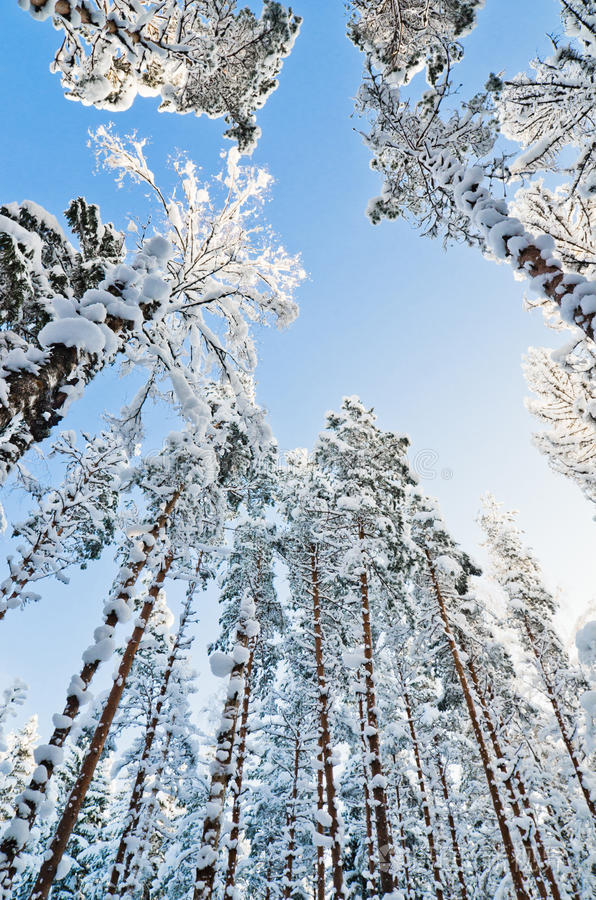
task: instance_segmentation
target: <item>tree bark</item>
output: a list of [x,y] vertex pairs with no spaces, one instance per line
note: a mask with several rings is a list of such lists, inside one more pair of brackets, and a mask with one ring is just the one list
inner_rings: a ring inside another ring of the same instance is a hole
[[343,865],[339,831],[339,821],[333,772],[333,766],[331,750],[331,736],[328,711],[329,701],[323,650],[323,634],[321,618],[321,605],[316,548],[312,545],[310,550],[313,606],[315,660],[318,690],[319,722],[319,743],[323,765],[328,814],[331,820],[330,828],[332,869],[332,877],[335,900],[341,900],[345,897],[343,875]]
[[409,695],[402,676],[402,687],[406,713],[415,759],[418,783],[422,801],[422,808],[433,877],[434,890],[437,900],[444,900],[443,885],[439,866],[434,837],[433,824],[431,820],[429,798],[426,786],[419,745],[414,722]]
[[[107,891],[107,896],[114,896],[117,892],[118,883],[122,871],[122,883],[126,884],[131,858],[127,851],[127,844],[130,836],[135,834],[139,825],[141,801],[144,793],[147,770],[147,763],[155,738],[162,708],[166,698],[169,683],[176,661],[191,610],[191,605],[196,583],[193,582],[187,593],[175,640],[168,658],[154,713],[147,726],[143,747],[125,821],[125,827],[121,836]],[[196,575],[199,570],[201,560],[199,559]]]
[[[536,237],[526,230],[522,222],[502,209],[502,203],[494,198],[482,184],[484,177],[481,168],[467,169],[454,158],[444,154],[435,154],[435,160],[424,151],[418,157],[421,166],[435,182],[450,193],[459,211],[469,218],[474,226],[479,230],[486,245],[490,246],[491,230],[497,231],[497,240],[503,240],[504,258],[519,272],[529,279],[540,279],[540,289],[546,297],[560,307],[567,307],[565,320],[581,328],[591,341],[595,340],[594,325],[596,313],[592,311],[584,312],[581,307],[581,297],[573,293],[579,283],[594,287],[584,276],[565,273],[560,263],[553,258],[553,250],[542,250],[537,244]],[[462,181],[468,182],[466,191],[461,191]],[[593,293],[587,293],[588,300],[593,297]]]
[[[360,575],[360,589],[363,638],[367,720],[367,737],[372,778],[372,789],[378,852],[381,890],[382,894],[391,894],[396,887],[392,869],[394,850],[388,820],[388,805],[380,753],[377,709],[374,682],[374,674],[368,579],[366,570],[363,565]],[[364,526],[358,524],[358,538],[361,543],[365,537]]]
[[228,692],[224,705],[222,718],[217,735],[215,759],[213,763],[207,814],[204,820],[200,853],[197,865],[193,896],[194,900],[210,900],[213,894],[224,806],[227,790],[231,779],[236,732],[240,702],[240,684],[244,682],[246,667],[243,656],[249,645],[249,638],[245,626],[245,622],[240,619],[236,635],[236,646],[241,650],[239,662],[235,661],[231,671]]
[[[554,900],[561,900],[560,892],[547,856],[538,826],[521,777],[516,772],[516,780],[523,806],[534,826],[534,835],[539,854],[541,858],[542,868],[537,861],[529,832],[523,833],[520,827],[520,835],[532,872],[540,896],[545,900],[548,894],[543,875],[544,870]],[[485,723],[497,762],[502,772],[502,780],[507,790],[511,807],[518,820],[522,820],[522,812],[511,774],[508,773],[508,766],[495,729],[472,659],[469,655],[467,665],[480,705]]]
[[373,829],[371,807],[371,800],[369,782],[370,778],[367,760],[368,752],[366,738],[366,725],[362,695],[363,690],[360,679],[358,677],[357,690],[362,758],[363,784],[367,846],[368,874],[367,890],[370,894],[374,892],[377,879],[376,874]]
[[[321,842],[317,846],[315,874],[316,896],[316,900],[325,900],[326,892],[326,884],[325,861],[324,848]],[[322,749],[318,756],[317,779],[317,810],[325,810],[323,763]],[[316,821],[316,833],[322,838],[324,834],[324,829],[321,823]]]
[[123,655],[118,671],[118,675],[112,686],[88,751],[83,761],[79,775],[73,787],[30,896],[30,900],[46,900],[90,785],[116,713],[135,657],[142,639],[155,602],[173,560],[173,552],[168,552],[149,590],[148,595]]
[[295,738],[294,765],[291,798],[291,807],[287,817],[288,839],[288,845],[284,869],[283,890],[283,896],[284,900],[289,900],[292,892],[292,886],[293,868],[296,851],[295,831],[296,827],[296,811],[298,796],[298,784],[300,749],[300,739],[297,733]]
[[233,897],[237,862],[238,858],[238,845],[240,834],[241,795],[242,791],[244,764],[246,756],[246,742],[248,731],[248,719],[252,686],[251,681],[255,647],[252,638],[250,653],[246,668],[240,725],[238,747],[236,758],[236,773],[232,788],[234,796],[232,815],[232,826],[230,834],[227,865],[224,892],[224,897]]
[[[5,477],[32,444],[43,441],[66,414],[64,407],[71,391],[87,385],[104,366],[105,362],[103,355],[93,354],[60,344],[55,344],[49,349],[47,361],[40,365],[37,373],[18,371],[8,373],[5,377],[8,390],[7,404],[0,405],[0,435],[6,438],[0,445],[0,465],[4,470]],[[108,314],[104,323],[117,337],[131,325],[124,320]]]
[[[39,805],[46,792],[56,766],[50,759],[43,762],[48,777],[42,782],[33,776],[28,786],[29,796],[37,799],[24,799],[15,812],[15,817],[26,821],[30,829],[36,820]],[[13,838],[5,838],[0,845],[0,887],[9,889],[16,873],[15,862],[22,849]],[[53,747],[62,748],[71,730],[73,721],[80,709],[81,701],[77,694],[69,694],[61,716],[70,720],[70,724],[55,728],[48,744]],[[145,543],[143,558],[128,565],[129,573],[116,599],[126,602],[130,600],[130,591],[147,564],[152,545]],[[167,523],[181,493],[181,488],[175,491],[172,496],[165,504],[155,524],[149,533],[154,541]],[[85,663],[78,676],[84,690],[87,690],[100,664],[99,660]],[[103,625],[113,629],[118,623],[118,615],[112,611],[104,619]]]
[[517,861],[513,840],[508,826],[502,801],[488,751],[466,675],[450,624],[441,590],[437,578],[430,552],[425,548],[425,554],[444,630],[462,691],[477,744],[491,799],[497,820],[515,893],[517,900],[531,900],[527,890],[523,873]]

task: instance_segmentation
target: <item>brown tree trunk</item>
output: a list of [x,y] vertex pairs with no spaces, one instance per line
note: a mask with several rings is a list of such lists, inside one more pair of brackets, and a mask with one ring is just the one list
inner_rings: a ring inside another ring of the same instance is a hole
[[[396,886],[392,870],[394,851],[388,820],[388,806],[381,760],[378,727],[378,721],[374,680],[373,654],[367,569],[363,567],[360,576],[361,613],[363,634],[367,721],[366,735],[368,743],[373,795],[381,890],[381,894],[392,893]],[[365,537],[364,527],[359,523],[358,530],[358,537],[361,543]]]
[[554,689],[550,678],[544,668],[534,635],[526,618],[524,622],[526,632],[544,684],[549,701],[552,707],[563,742],[572,764],[580,787],[589,810],[596,821],[596,804],[592,799],[590,789],[587,783],[575,748],[571,739]]
[[[231,779],[233,758],[240,701],[240,684],[244,682],[246,666],[243,653],[240,653],[241,662],[235,662],[231,671],[229,685],[221,722],[217,735],[215,759],[212,768],[208,810],[204,820],[200,853],[193,895],[194,900],[210,900],[213,892],[217,865],[217,856],[221,831],[222,817],[227,790]],[[236,636],[236,646],[243,651],[247,651],[249,640],[244,619],[240,618]]]
[[[129,573],[117,597],[118,601],[126,602],[130,600],[130,592],[147,563],[152,546],[167,522],[180,496],[181,489],[177,489],[167,502],[149,534],[152,540],[150,544],[144,544],[143,558],[128,564]],[[15,817],[26,821],[30,829],[37,817],[38,808],[54,773],[55,765],[49,758],[42,762],[48,777],[43,781],[36,779],[35,772],[28,786],[29,796],[37,799],[26,799],[18,805]],[[8,889],[16,873],[14,862],[22,849],[13,838],[5,838],[0,845],[0,887]],[[80,710],[81,702],[78,693],[70,693],[67,698],[62,715],[69,723],[55,728],[48,745],[57,748],[62,748],[71,731],[72,723]],[[84,664],[78,677],[78,686],[80,690],[87,690],[100,664],[99,660]],[[114,611],[105,616],[103,624],[112,630],[118,623],[118,616]]]
[[46,900],[90,785],[121,699],[127,679],[155,602],[173,559],[172,553],[168,552],[149,590],[147,599],[143,606],[125,650],[118,671],[118,676],[113,684],[87,753],[83,761],[79,775],[73,787],[30,896],[30,900]]
[[236,757],[236,773],[233,783],[232,789],[234,797],[232,815],[232,826],[230,835],[224,893],[224,897],[233,897],[237,862],[238,858],[238,845],[240,834],[241,795],[242,791],[244,765],[246,754],[246,742],[248,731],[248,720],[251,691],[251,680],[255,649],[254,645],[255,641],[252,639],[250,653],[246,668],[239,734],[238,751]]
[[468,895],[466,885],[461,853],[457,837],[457,833],[451,805],[445,769],[441,759],[440,744],[438,739],[435,735],[434,741],[436,749],[436,761],[444,799],[450,833],[451,843],[456,865],[457,876],[460,887],[460,895],[463,900],[467,900]]
[[488,751],[466,675],[450,624],[442,594],[430,553],[425,547],[425,553],[442,623],[466,705],[480,755],[491,799],[497,820],[515,893],[517,900],[530,900],[530,896],[526,888],[524,876],[516,858],[514,843],[509,829],[495,774],[492,767]]
[[[316,891],[316,900],[325,900],[326,890],[325,857],[323,844],[318,842],[316,857],[316,877],[315,881]],[[317,809],[321,811],[325,809],[324,787],[323,761],[321,749],[318,756],[317,779]],[[324,835],[324,829],[321,823],[316,821],[316,833],[322,838]]]
[[[547,879],[554,900],[561,900],[560,893],[546,853],[539,829],[521,777],[516,772],[516,780],[524,808],[533,823],[535,839],[542,864],[542,869],[537,861],[531,839],[530,834],[520,829],[520,835],[539,894],[545,900],[548,894],[543,872]],[[487,731],[493,748],[494,754],[503,776],[502,780],[508,794],[511,807],[516,818],[521,821],[522,812],[511,774],[508,774],[508,766],[497,735],[496,730],[483,693],[472,658],[469,655],[467,665],[479,701]]]
[[367,761],[368,751],[366,737],[366,724],[362,694],[363,689],[358,676],[357,690],[362,758],[363,782],[367,845],[368,871],[368,878],[367,891],[372,894],[375,890],[376,879],[374,844],[370,789],[369,785],[370,775]]
[[[47,362],[40,365],[36,373],[20,371],[10,372],[5,377],[8,389],[8,399],[6,405],[0,405],[0,434],[6,437],[0,446],[0,463],[6,474],[10,471],[31,445],[48,437],[53,427],[59,423],[65,414],[64,405],[70,395],[69,388],[88,384],[105,365],[103,356],[89,353],[60,344],[55,344],[49,350]],[[104,323],[115,335],[119,335],[131,324],[108,314]]]
[[316,550],[313,545],[310,549],[313,607],[315,658],[318,692],[319,720],[319,743],[322,759],[327,801],[327,811],[331,821],[330,827],[332,870],[332,876],[335,900],[344,900],[343,863],[339,835],[339,822],[334,781],[328,706],[329,702],[323,651],[323,634],[321,618],[321,604]]
[[429,798],[426,786],[420,751],[408,692],[402,676],[402,685],[406,714],[411,737],[415,760],[418,782],[422,803],[422,808],[432,870],[435,896],[439,900],[444,900],[443,885],[435,846],[433,824],[431,820]]
[[395,773],[396,810],[400,835],[400,842],[402,850],[404,871],[406,890],[406,896],[407,900],[411,900],[412,896],[412,890],[410,878],[408,859],[408,849],[407,847],[399,791],[397,780],[397,761],[395,755],[393,758]]
[[[127,846],[129,838],[136,833],[139,823],[141,801],[144,793],[146,777],[147,762],[154,742],[162,708],[166,698],[169,682],[178,657],[178,653],[191,610],[191,605],[196,583],[192,583],[187,595],[180,619],[176,637],[167,661],[159,694],[152,717],[147,726],[143,748],[125,820],[126,824],[121,836],[107,891],[107,896],[114,896],[117,892],[118,883],[122,872],[122,883],[126,884],[129,865],[123,865],[127,856]],[[201,559],[196,569],[198,575]]]
[[[153,778],[149,803],[149,811],[148,822],[141,822],[141,816],[145,814],[147,807],[144,805],[139,818],[140,829],[139,842],[139,847],[144,849],[149,843],[151,836],[150,829],[151,811],[156,808],[159,802],[158,798],[161,780],[169,754],[169,749],[175,725],[174,720],[167,731],[161,753],[160,764]],[[119,900],[126,900],[126,898],[133,897],[138,889],[136,877],[139,866],[138,853],[134,851],[127,854],[125,861],[123,874],[120,880],[119,895]]]
[[[535,237],[526,230],[520,220],[508,214],[503,216],[499,209],[496,220],[508,224],[509,231],[503,238],[505,259],[526,278],[540,279],[541,292],[560,307],[564,302],[568,305],[577,283],[575,277],[567,278],[561,264],[554,260],[550,251],[544,256],[543,251],[538,245]],[[480,203],[485,216],[497,210],[497,201],[481,185],[482,175],[478,183],[470,185],[464,195],[466,199],[465,207],[456,201],[457,209],[473,221],[476,204]],[[454,189],[461,184],[460,180],[463,174],[471,174],[469,169],[463,172],[459,165],[454,166],[455,179],[452,174],[445,180],[445,171],[439,172],[446,162],[440,154],[438,158],[438,174],[432,160],[424,159],[425,153],[420,153],[418,159],[428,176],[433,180],[439,175],[442,190],[447,190],[451,196],[457,198],[457,194]],[[582,329],[590,340],[594,341],[594,322],[596,315],[593,311],[583,312],[580,306],[580,298],[576,298],[573,310],[573,322]],[[525,244],[521,252],[518,248],[521,233]]]
[[288,839],[288,844],[284,869],[283,890],[283,895],[284,900],[289,900],[292,892],[292,886],[293,868],[296,851],[295,831],[296,826],[298,791],[299,760],[300,758],[300,739],[298,733],[295,738],[294,763],[293,777],[291,797],[291,806],[287,817]]

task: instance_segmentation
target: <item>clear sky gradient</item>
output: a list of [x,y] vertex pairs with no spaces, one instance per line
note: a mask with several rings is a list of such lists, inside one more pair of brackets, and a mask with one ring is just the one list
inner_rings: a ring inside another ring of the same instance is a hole
[[[450,529],[472,554],[483,560],[475,518],[481,494],[488,490],[520,512],[520,522],[542,562],[549,585],[561,589],[561,626],[566,637],[596,603],[593,511],[574,485],[551,471],[530,440],[537,425],[522,405],[526,390],[519,359],[529,345],[555,345],[560,338],[522,308],[524,288],[510,271],[463,247],[444,251],[439,244],[417,236],[405,222],[370,225],[363,210],[380,188],[351,112],[360,77],[361,57],[345,37],[345,14],[341,0],[300,0],[293,8],[305,18],[300,37],[281,74],[280,87],[257,117],[264,133],[253,160],[268,167],[276,180],[267,216],[288,250],[301,253],[309,279],[299,292],[300,318],[286,333],[264,332],[259,335],[258,400],[267,410],[280,447],[311,446],[329,408],[337,408],[343,395],[356,393],[378,412],[380,426],[410,434],[413,460],[426,491],[439,497]],[[219,170],[223,122],[157,113],[155,100],[137,100],[131,111],[111,115],[64,100],[58,78],[47,71],[60,37],[49,23],[36,23],[13,2],[2,3],[0,36],[2,132],[0,201],[33,199],[56,215],[79,193],[101,206],[103,217],[123,227],[135,209],[135,191],[116,188],[109,174],[96,174],[86,132],[112,119],[121,134],[134,130],[150,139],[148,154],[155,172],[162,173],[167,156],[177,149],[186,151],[209,175]],[[101,600],[115,570],[109,556],[73,578],[69,588],[41,585],[42,603],[9,616],[0,626],[0,688],[10,675],[19,675],[32,686],[26,712],[40,711],[42,735],[49,731],[49,717],[62,703],[64,689],[98,621]],[[516,74],[536,53],[548,54],[547,33],[558,30],[558,4],[552,0],[488,0],[459,71],[468,92],[481,87],[491,70]],[[71,413],[64,427],[98,429],[102,409],[117,410],[130,394],[129,384],[110,373],[101,376]],[[214,636],[216,613],[213,598],[207,603],[198,647]],[[7,510],[14,513],[18,498],[8,494]]]

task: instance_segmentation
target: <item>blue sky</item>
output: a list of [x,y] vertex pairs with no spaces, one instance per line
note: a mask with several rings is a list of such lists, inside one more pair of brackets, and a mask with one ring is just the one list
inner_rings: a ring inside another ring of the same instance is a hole
[[[515,281],[508,266],[497,266],[467,248],[444,249],[413,232],[405,222],[369,225],[363,210],[380,188],[351,114],[360,75],[360,56],[346,38],[342,0],[302,0],[293,8],[304,17],[301,35],[282,72],[279,88],[258,116],[264,133],[253,160],[268,167],[276,180],[267,216],[289,251],[301,253],[309,278],[298,294],[301,317],[286,333],[264,332],[259,335],[258,400],[267,408],[280,447],[311,446],[328,409],[337,407],[343,395],[355,393],[377,410],[381,427],[409,433],[425,490],[438,496],[451,529],[468,551],[482,559],[475,519],[481,493],[489,489],[520,513],[520,522],[543,563],[549,584],[562,587],[562,625],[566,634],[594,602],[594,527],[591,510],[574,485],[552,473],[529,439],[535,424],[522,405],[526,392],[519,361],[528,345],[556,345],[557,335],[546,329],[540,316],[523,311],[523,285]],[[109,174],[95,174],[87,130],[112,119],[120,133],[135,131],[149,139],[148,157],[159,174],[169,153],[184,149],[210,175],[220,168],[222,122],[157,113],[154,100],[138,100],[129,112],[111,115],[64,100],[58,79],[47,70],[60,37],[48,23],[36,23],[13,3],[3,3],[0,53],[5,75],[0,81],[4,137],[0,170],[0,201],[33,199],[57,215],[73,196],[83,194],[122,228],[135,208],[135,193],[127,188],[117,190]],[[109,557],[73,579],[69,588],[44,586],[41,605],[7,617],[0,630],[0,686],[9,672],[22,676],[32,687],[27,710],[43,712],[42,733],[48,732],[48,717],[62,702],[64,687],[97,623],[101,599],[114,571]],[[469,91],[482,85],[491,70],[515,74],[537,53],[548,53],[547,33],[558,29],[558,4],[552,0],[488,0],[459,71]],[[130,389],[112,373],[97,380],[84,401],[74,408],[66,426],[96,429],[102,408],[119,409]],[[213,636],[216,616],[212,603],[206,607],[200,643]],[[16,498],[10,495],[6,507],[13,510]]]

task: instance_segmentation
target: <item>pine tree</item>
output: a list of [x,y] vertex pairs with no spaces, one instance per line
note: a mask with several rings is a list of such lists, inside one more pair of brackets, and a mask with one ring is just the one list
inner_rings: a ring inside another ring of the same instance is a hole
[[[35,307],[42,306],[50,319],[20,344],[15,356],[9,340],[0,350],[0,389],[3,400],[0,416],[2,473],[4,478],[32,443],[44,439],[93,377],[125,349],[129,361],[148,368],[150,382],[170,379],[172,403],[186,420],[201,428],[209,414],[205,383],[217,372],[231,385],[248,417],[251,413],[250,374],[257,360],[247,322],[289,324],[298,313],[291,294],[304,275],[296,258],[290,257],[261,226],[260,209],[271,180],[264,171],[240,166],[238,151],[229,152],[225,173],[209,187],[222,198],[220,207],[211,202],[208,188],[198,182],[195,165],[186,160],[175,165],[182,196],[165,197],[146,161],[141,140],[123,141],[106,128],[99,128],[95,135],[96,151],[106,167],[146,187],[163,225],[163,234],[143,235],[122,264],[123,248],[118,244],[118,261],[103,259],[99,277],[95,257],[91,258],[96,286],[80,290],[68,279],[55,290],[50,286],[49,271],[54,258],[45,261],[37,218],[28,231],[6,216],[0,219],[0,227],[12,243],[20,241],[23,249],[11,251],[25,257],[24,270],[35,289]],[[97,252],[95,231],[87,243]],[[48,216],[43,210],[37,214],[43,223]],[[95,230],[108,229],[95,222]],[[9,291],[11,282],[2,278]]]
[[496,580],[504,588],[508,603],[507,611],[509,619],[516,629],[522,646],[531,660],[541,688],[547,697],[556,721],[561,738],[585,801],[596,821],[596,807],[592,798],[593,790],[589,768],[581,757],[581,750],[574,738],[579,711],[577,697],[586,686],[580,674],[573,670],[552,621],[557,609],[554,598],[544,586],[540,567],[531,550],[524,546],[522,535],[515,523],[514,515],[501,510],[493,496],[486,495],[479,520],[487,537],[487,546]]
[[75,563],[85,567],[88,560],[96,559],[113,537],[116,525],[118,497],[127,480],[127,455],[117,432],[107,430],[96,437],[84,436],[85,443],[82,448],[77,447],[75,433],[66,431],[53,445],[49,455],[65,459],[65,479],[56,489],[46,489],[28,476],[22,476],[25,485],[36,501],[36,508],[25,521],[13,524],[13,534],[20,542],[16,549],[20,559],[9,556],[10,575],[0,586],[0,620],[8,609],[17,608],[39,596],[25,587],[53,574],[64,582],[69,581],[64,571]]
[[138,94],[160,97],[160,111],[205,114],[211,118],[223,117],[230,126],[225,137],[236,139],[241,150],[252,151],[260,134],[254,115],[278,85],[276,77],[296,38],[301,19],[278,3],[266,0],[261,18],[257,18],[248,8],[237,10],[235,2],[219,3],[214,0],[168,0],[156,7],[147,2],[83,0],[25,0],[20,4],[39,20],[53,15],[55,25],[64,29],[64,39],[53,61],[52,70],[59,73],[67,98],[100,108],[116,111],[128,109]]
[[[413,2],[396,13],[394,5],[375,0],[350,3],[353,13],[349,36],[365,52],[365,78],[358,97],[358,108],[372,122],[366,141],[373,154],[373,166],[384,178],[382,194],[368,205],[371,219],[410,217],[428,236],[442,235],[446,241],[463,240],[497,260],[508,261],[559,314],[564,322],[577,327],[593,342],[596,288],[591,277],[566,270],[556,255],[555,235],[544,231],[533,235],[522,211],[519,219],[510,205],[484,186],[486,176],[503,179],[506,184],[523,174],[551,171],[563,148],[580,147],[566,191],[570,195],[590,193],[593,177],[593,143],[590,135],[593,69],[593,1],[562,4],[563,22],[571,42],[558,50],[552,59],[537,66],[541,73],[536,82],[523,76],[504,84],[500,78],[492,75],[485,89],[460,102],[455,97],[454,64],[462,58],[461,36],[474,25],[478,2],[459,0],[446,4]],[[419,69],[426,69],[427,88],[416,103],[401,97],[401,88]],[[506,167],[498,146],[493,158],[490,153],[501,134],[514,137],[525,151]],[[567,174],[563,166],[556,165],[557,174]]]

